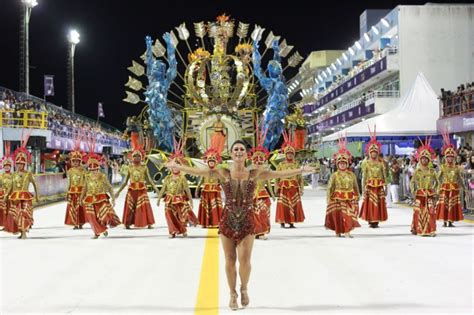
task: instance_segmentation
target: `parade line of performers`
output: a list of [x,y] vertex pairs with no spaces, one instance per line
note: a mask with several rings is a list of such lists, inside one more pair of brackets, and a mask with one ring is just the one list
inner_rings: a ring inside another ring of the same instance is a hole
[[[158,207],[163,197],[166,219],[170,239],[180,235],[187,237],[187,225],[217,228],[224,212],[221,191],[224,184],[214,177],[201,178],[194,197],[200,196],[198,215],[194,215],[191,191],[185,177],[177,168],[173,168],[168,176],[164,178],[162,188],[158,191],[144,163],[146,156],[136,134],[132,134],[132,149],[129,155],[131,163],[128,173],[119,190],[115,194],[108,178],[99,170],[104,161],[102,156],[94,153],[95,141],[90,138],[88,155],[80,151],[80,138],[76,139],[75,148],[70,154],[71,168],[67,171],[68,179],[67,204],[65,224],[80,230],[86,222],[91,225],[94,238],[108,235],[108,228],[124,224],[125,228],[153,228],[155,221],[147,190],[147,181],[158,195]],[[335,232],[337,236],[353,237],[350,232],[359,225],[358,218],[368,222],[370,228],[379,228],[379,223],[388,220],[386,200],[387,165],[379,156],[381,149],[374,130],[366,147],[366,158],[362,165],[362,192],[360,194],[355,174],[349,169],[351,158],[345,138],[339,138],[339,151],[334,154],[337,170],[331,175],[327,189],[327,203],[325,227]],[[461,201],[461,189],[466,189],[461,177],[461,170],[455,165],[456,151],[447,133],[443,133],[444,145],[442,151],[445,160],[438,173],[430,166],[436,155],[431,147],[429,138],[417,149],[415,157],[419,163],[410,183],[410,188],[415,200],[411,229],[411,233],[422,236],[436,236],[436,220],[444,221],[444,226],[453,226],[453,222],[463,220]],[[6,232],[19,235],[24,240],[33,224],[33,197],[37,202],[39,196],[33,174],[27,170],[32,158],[26,148],[27,136],[11,156],[8,146],[0,164],[3,172],[0,176],[0,224]],[[253,233],[257,239],[265,239],[270,230],[270,213],[271,199],[277,198],[276,221],[283,228],[295,228],[294,224],[303,222],[305,218],[301,200],[303,193],[302,175],[278,180],[275,193],[269,181],[256,182],[253,189]],[[247,153],[253,169],[268,168],[269,151],[263,146],[265,131],[257,131],[257,145]],[[301,167],[295,159],[295,146],[291,137],[284,133],[285,140],[281,151],[286,159],[277,166],[277,170],[295,170]],[[218,151],[212,148],[204,153],[203,159],[211,171],[215,170],[222,161]],[[122,220],[114,213],[115,200],[128,183],[128,188],[125,200]],[[171,163],[185,165],[182,143],[175,143],[173,154],[168,158]],[[29,192],[30,183],[34,186],[35,196]],[[362,195],[363,201],[359,210],[359,200]]]

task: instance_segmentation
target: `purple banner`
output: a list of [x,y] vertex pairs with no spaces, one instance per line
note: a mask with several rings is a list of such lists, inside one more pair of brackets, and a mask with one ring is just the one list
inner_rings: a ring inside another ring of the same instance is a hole
[[361,72],[359,73],[349,80],[345,82],[318,100],[313,106],[313,111],[318,108],[328,103],[356,87],[357,86],[387,69],[386,57],[383,58]]
[[457,132],[469,132],[474,130],[474,112],[470,112],[463,114],[440,119],[437,122],[437,130],[441,133],[446,128],[450,133]]
[[[47,143],[47,148],[53,149],[70,151],[74,149],[74,140],[69,138],[60,137],[55,135],[51,135],[51,141]],[[104,146],[108,146],[112,147],[112,154],[117,155],[121,155],[126,148],[123,148],[116,145],[110,144],[106,144],[96,143],[96,153],[102,153]],[[88,151],[88,146],[85,141],[81,141],[80,145],[81,151]]]
[[358,119],[362,117],[375,112],[375,104],[372,104],[365,106],[365,104],[360,104],[355,107],[336,115],[326,119],[320,123],[310,126],[308,129],[309,134],[328,129],[344,123],[349,122],[355,119]]

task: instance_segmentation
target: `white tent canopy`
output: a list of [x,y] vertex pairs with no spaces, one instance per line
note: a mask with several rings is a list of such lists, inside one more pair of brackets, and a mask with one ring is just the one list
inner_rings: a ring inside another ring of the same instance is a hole
[[437,133],[436,123],[439,116],[439,102],[436,94],[423,74],[419,72],[409,91],[402,97],[392,110],[380,115],[371,118],[346,128],[339,132],[336,132],[323,138],[323,142],[336,141],[340,132],[348,137],[370,137],[368,126],[373,130],[374,125],[376,125],[376,131],[378,136],[406,136],[411,135],[415,136],[432,135]]

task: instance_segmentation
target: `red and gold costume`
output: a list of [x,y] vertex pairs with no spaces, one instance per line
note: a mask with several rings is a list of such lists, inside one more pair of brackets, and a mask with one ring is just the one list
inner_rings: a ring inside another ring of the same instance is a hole
[[[303,193],[303,183],[301,174],[289,178],[278,180],[277,189],[278,198],[276,212],[276,222],[282,224],[282,226],[287,223],[293,228],[293,223],[304,222],[305,217],[301,201],[301,197]],[[284,132],[285,142],[283,145],[283,152],[285,155],[286,159],[277,166],[277,171],[296,169],[300,168],[299,163],[294,159],[295,149],[292,141],[290,141],[288,135]],[[288,158],[289,155],[293,155],[293,158]]]
[[114,202],[113,188],[108,180],[106,175],[99,171],[100,166],[103,162],[102,156],[92,153],[90,153],[84,158],[89,170],[85,175],[85,185],[81,194],[81,198],[85,211],[86,220],[91,226],[96,238],[102,233],[107,237],[107,226],[112,227],[116,227],[121,223],[113,208],[110,199]]
[[71,167],[67,172],[68,181],[67,204],[66,214],[65,221],[65,225],[69,225],[74,226],[75,229],[80,228],[86,222],[85,217],[85,212],[83,207],[80,202],[80,198],[84,185],[84,170],[82,166],[82,160],[85,154],[76,148],[77,149],[70,153],[70,158],[71,162],[78,161],[80,166],[75,167]]
[[145,158],[145,153],[142,149],[137,140],[138,135],[136,133],[132,133],[132,145],[133,149],[130,155],[130,159],[133,163],[129,166],[126,178],[116,195],[117,197],[130,180],[124,206],[123,218],[122,221],[128,230],[131,224],[138,228],[146,227],[151,228],[155,221],[151,205],[149,200],[146,183],[147,179],[150,182],[155,191],[157,191],[153,181],[150,176],[146,165],[142,163]]
[[165,191],[164,201],[165,203],[165,215],[170,236],[180,234],[186,235],[187,231],[186,226],[188,222],[194,225],[198,224],[198,221],[192,210],[190,203],[191,195],[187,180],[184,175],[178,174],[179,175],[171,174],[164,178],[162,188],[158,197],[160,199]]
[[[193,225],[197,225],[198,221],[192,210],[192,197],[187,180],[184,175],[177,171],[165,177],[163,181],[163,185],[158,196],[158,202],[164,194],[165,210],[165,215],[168,227],[170,237],[174,237],[179,234],[187,237],[187,231],[186,226],[189,222]],[[174,153],[170,156],[170,160],[174,160],[176,163],[185,164],[186,162],[182,153],[182,142],[176,143],[175,140],[174,147]]]
[[[368,156],[362,164],[362,183],[364,199],[361,208],[359,216],[364,220],[367,221],[372,228],[378,227],[379,222],[388,220],[386,200],[386,194],[385,190],[387,170],[384,162],[379,156],[381,149],[381,144],[376,140],[375,129],[373,134],[369,129],[372,138],[366,147],[366,152]],[[376,154],[375,158],[370,155]]]
[[0,175],[0,226],[5,227],[7,221],[9,206],[10,202],[8,197],[13,185],[12,181],[12,177],[11,168],[13,166],[13,162],[11,158],[7,152],[0,162],[0,168],[4,169],[4,173]]
[[444,144],[442,152],[446,160],[449,156],[452,160],[450,164],[448,161],[441,165],[438,175],[439,189],[439,197],[436,208],[437,216],[437,220],[443,220],[446,227],[446,222],[449,222],[449,226],[453,227],[452,222],[456,221],[460,221],[464,219],[461,202],[461,189],[466,190],[462,176],[462,171],[460,167],[455,164],[454,160],[456,157],[456,151],[454,147],[450,142],[449,135],[443,132]]
[[[350,153],[346,148],[346,144],[345,139],[339,139],[340,150],[334,156],[338,170],[331,175],[328,185],[327,196],[327,206],[325,222],[325,227],[334,231],[339,237],[342,234],[347,234],[355,228],[360,226],[357,219],[359,194],[357,179],[354,173],[348,169],[351,157]],[[344,162],[346,166],[343,170],[339,165]]]
[[[265,238],[264,235],[270,233],[270,211],[271,205],[270,194],[274,198],[273,190],[270,181],[256,181],[255,188],[254,202],[255,229],[254,233],[257,238]],[[266,134],[266,129],[259,130],[257,123],[256,127],[257,135],[257,145],[249,152],[248,156],[255,168],[261,167],[265,167],[270,154],[268,150],[264,147],[264,142]]]
[[[27,166],[31,161],[31,156],[28,150],[23,145],[14,152],[15,163],[17,169],[12,176],[12,188],[9,197],[10,204],[5,229],[7,232],[16,233],[21,232],[21,238],[26,238],[26,234],[33,224],[33,194],[29,192],[29,187],[30,183],[33,185],[36,197],[36,201],[38,201],[38,191],[33,174],[27,170]],[[26,144],[27,139],[24,143]]]
[[[199,224],[203,227],[218,227],[221,217],[223,208],[221,194],[221,186],[217,178],[212,178],[203,177],[196,188],[196,195],[198,194],[202,185],[202,188],[201,196],[198,213],[198,218]],[[211,148],[204,153],[204,160],[212,170],[221,160],[220,154],[215,149]],[[209,164],[213,164],[212,169]]]
[[[415,203],[411,228],[412,234],[423,236],[436,236],[436,211],[435,207],[436,191],[438,186],[438,182],[435,170],[427,165],[434,158],[435,154],[429,144],[430,140],[427,140],[424,145],[419,147],[416,153],[416,158],[420,163],[410,181],[410,188],[413,196],[415,196]],[[421,158],[426,158],[429,162],[424,166],[421,162]]]

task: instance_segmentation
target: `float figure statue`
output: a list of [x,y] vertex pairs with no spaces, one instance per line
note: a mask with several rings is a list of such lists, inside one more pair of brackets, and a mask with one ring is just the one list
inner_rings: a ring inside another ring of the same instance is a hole
[[172,43],[170,33],[165,33],[163,36],[167,46],[167,57],[169,65],[167,70],[165,63],[158,59],[154,58],[152,50],[152,40],[150,36],[146,36],[146,64],[147,68],[146,72],[149,83],[145,93],[146,101],[149,105],[150,128],[152,128],[155,139],[158,145],[171,152],[173,148],[173,136],[175,132],[175,124],[172,113],[167,105],[167,94],[171,84],[177,75],[177,63],[175,55],[175,48]]
[[267,105],[263,115],[264,115],[263,125],[267,128],[267,133],[264,144],[267,149],[273,150],[278,142],[284,130],[284,120],[288,113],[288,93],[281,64],[280,49],[277,41],[273,41],[272,48],[274,51],[274,57],[268,64],[267,68],[269,76],[267,77],[262,70],[261,65],[261,55],[258,50],[259,46],[256,40],[253,45],[253,58],[254,72],[259,81],[260,85],[264,88],[268,95]]

